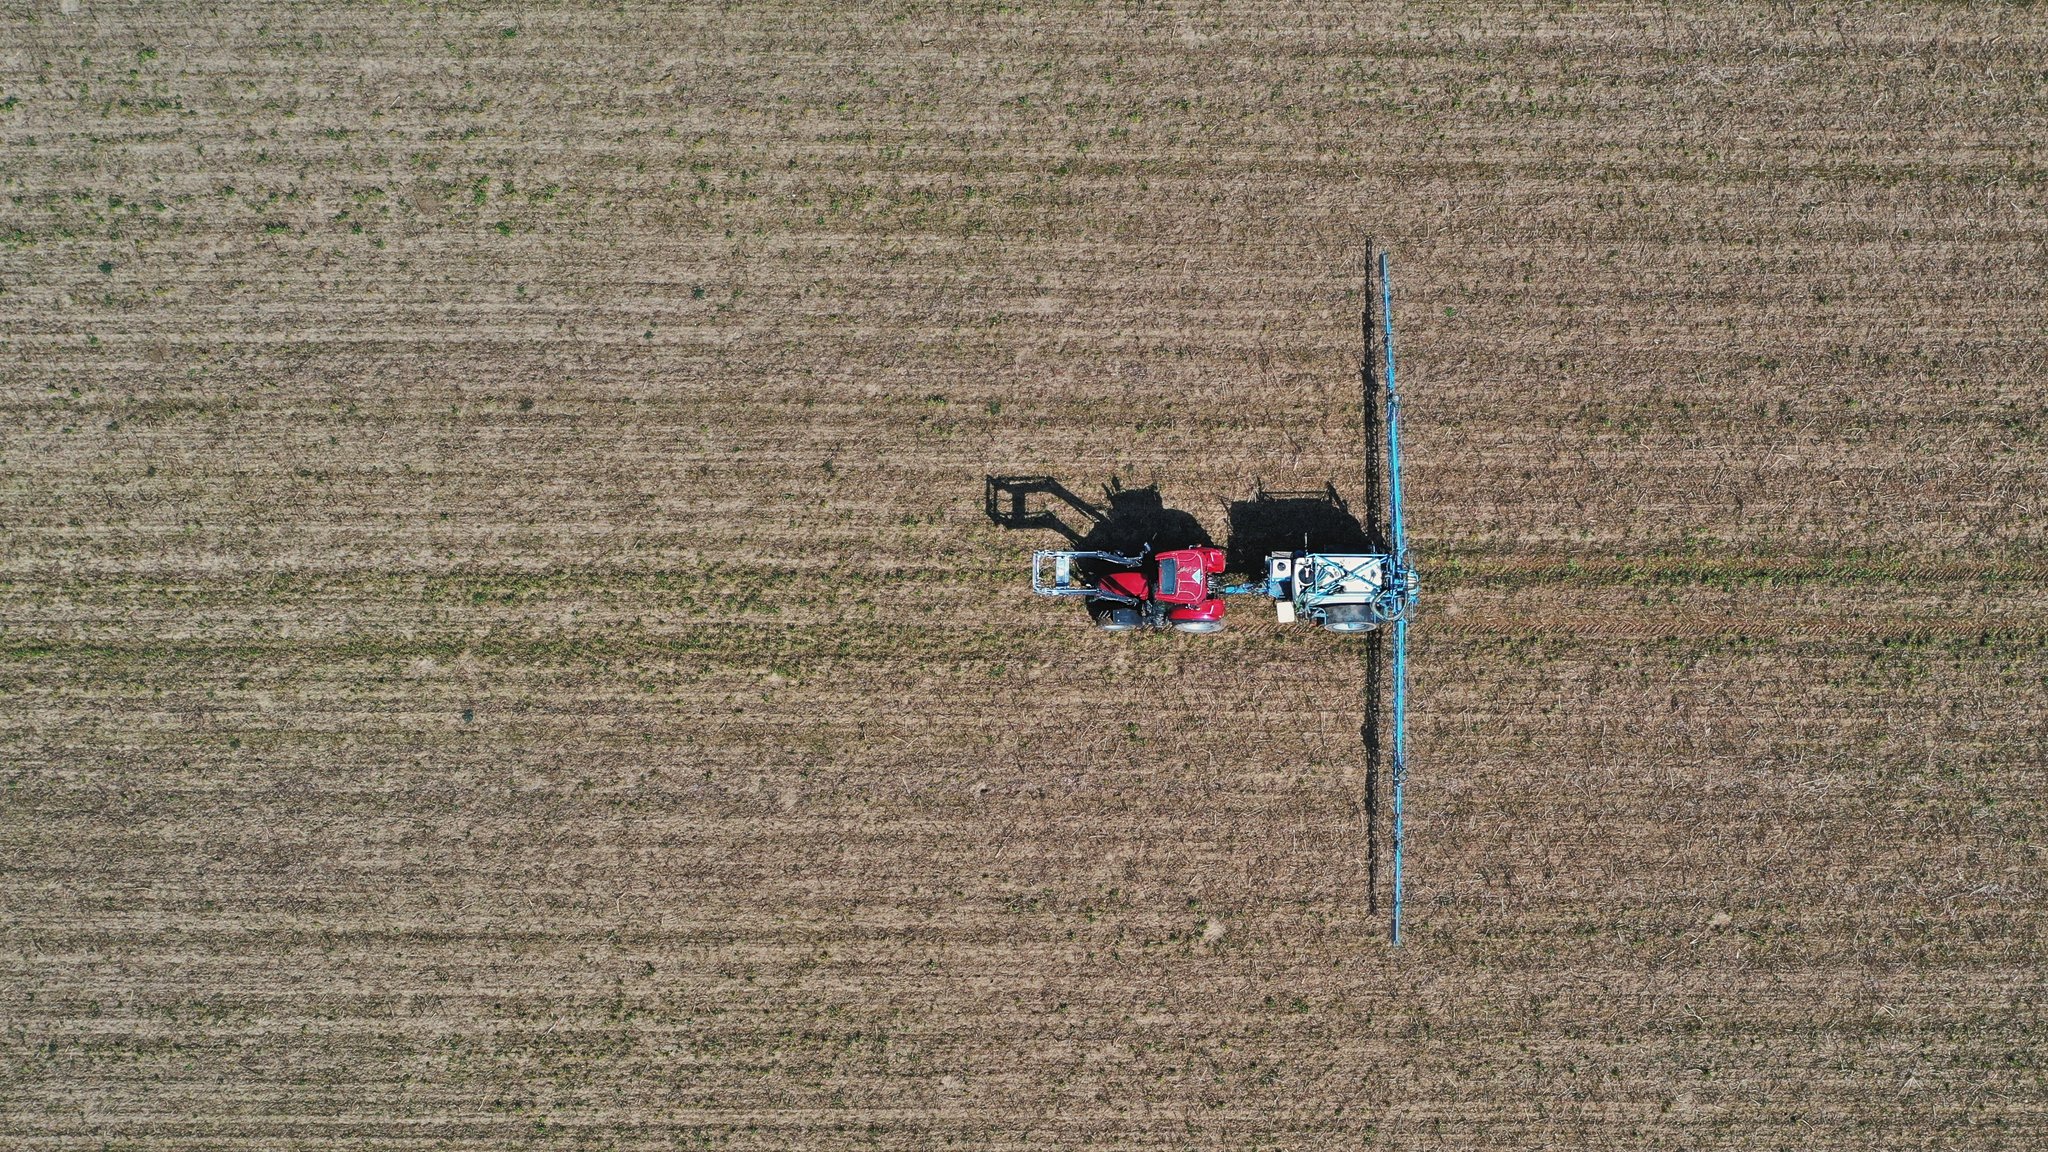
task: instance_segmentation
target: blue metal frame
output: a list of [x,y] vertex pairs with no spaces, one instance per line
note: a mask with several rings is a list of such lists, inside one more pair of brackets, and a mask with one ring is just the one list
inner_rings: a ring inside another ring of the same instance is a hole
[[1403,516],[1399,440],[1399,417],[1388,255],[1383,252],[1379,256],[1386,380],[1385,406],[1390,477],[1390,512],[1394,566],[1391,582],[1400,595],[1400,614],[1394,618],[1393,690],[1392,809],[1392,908],[1390,942],[1397,947],[1401,943],[1403,883],[1405,751],[1405,723],[1407,684],[1407,610],[1413,599],[1415,583],[1409,561]]

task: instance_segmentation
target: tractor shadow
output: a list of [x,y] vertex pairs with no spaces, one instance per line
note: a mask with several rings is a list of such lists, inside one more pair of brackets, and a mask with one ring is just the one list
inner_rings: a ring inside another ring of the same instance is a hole
[[1115,552],[1133,556],[1148,545],[1156,552],[1214,543],[1209,534],[1193,514],[1166,506],[1156,486],[1126,488],[1114,481],[1104,488],[1100,503],[1085,500],[1054,478],[1043,476],[986,476],[983,511],[991,522],[1006,529],[1044,530],[1058,533],[1074,550]]

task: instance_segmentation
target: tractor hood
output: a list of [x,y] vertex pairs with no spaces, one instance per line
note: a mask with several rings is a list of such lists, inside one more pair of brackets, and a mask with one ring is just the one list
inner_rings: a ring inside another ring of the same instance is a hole
[[1158,555],[1153,598],[1162,603],[1189,605],[1200,603],[1210,597],[1208,581],[1210,575],[1221,570],[1223,562],[1222,550],[1212,547],[1197,547],[1163,552]]

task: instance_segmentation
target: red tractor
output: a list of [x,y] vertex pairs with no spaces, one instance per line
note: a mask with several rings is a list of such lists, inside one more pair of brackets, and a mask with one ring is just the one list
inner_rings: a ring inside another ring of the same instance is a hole
[[1147,628],[1170,628],[1189,633],[1212,633],[1222,631],[1225,608],[1220,581],[1225,562],[1224,550],[1213,546],[1197,546],[1151,554],[1149,546],[1136,556],[1107,552],[1043,550],[1033,556],[1033,590],[1042,595],[1084,597],[1094,623],[1105,631],[1124,632]]

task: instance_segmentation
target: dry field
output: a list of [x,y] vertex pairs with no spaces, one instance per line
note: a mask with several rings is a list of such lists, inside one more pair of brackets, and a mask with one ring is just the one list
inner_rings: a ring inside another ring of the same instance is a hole
[[[2048,13],[2018,5],[1384,8],[928,3],[889,8],[16,3],[0,22],[0,1148],[2038,1148],[2048,1143],[2044,823],[2048,792]],[[1077,610],[1025,594],[1025,557],[1057,539],[983,518],[984,474],[1050,473],[1082,493],[1147,484],[1221,540],[1229,503],[1268,488],[1358,487],[1359,270],[1368,237],[1395,254],[1413,532],[1427,593],[1415,636],[1409,943],[1390,950],[1360,736],[1362,647],[1244,610],[1222,637],[1098,637]]]

